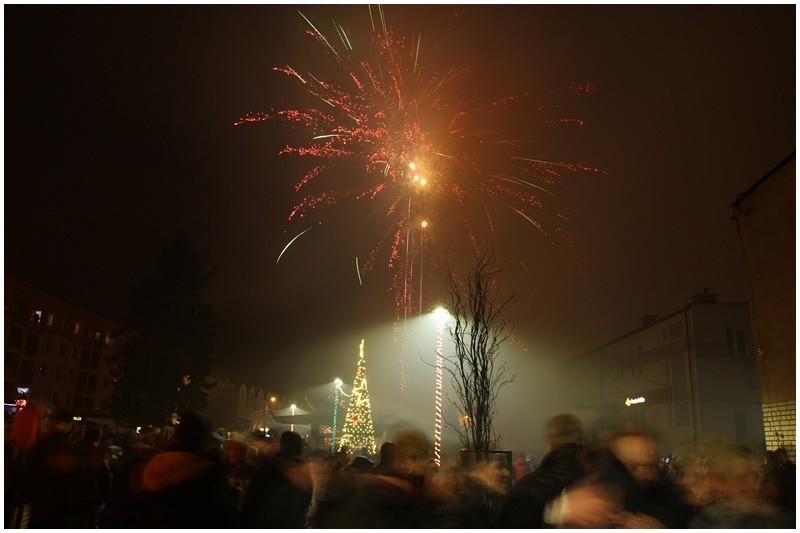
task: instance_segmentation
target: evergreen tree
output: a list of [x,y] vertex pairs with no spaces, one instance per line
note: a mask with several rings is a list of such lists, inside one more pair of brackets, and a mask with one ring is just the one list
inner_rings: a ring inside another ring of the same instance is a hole
[[375,436],[367,384],[364,351],[364,340],[362,339],[360,346],[360,353],[353,387],[353,391],[349,404],[345,423],[342,434],[341,447],[346,447],[353,453],[357,453],[364,448],[369,454],[376,454]]
[[137,285],[132,288],[130,314],[115,365],[115,380],[112,398],[112,414],[116,420],[125,420],[135,425],[162,425],[169,413],[190,410],[204,410],[208,403],[207,392],[214,384],[207,381],[212,369],[212,352],[217,323],[217,313],[203,298],[203,290],[214,272],[203,268],[201,255],[195,251],[187,238],[180,236],[161,251],[157,259],[155,276],[142,277]]

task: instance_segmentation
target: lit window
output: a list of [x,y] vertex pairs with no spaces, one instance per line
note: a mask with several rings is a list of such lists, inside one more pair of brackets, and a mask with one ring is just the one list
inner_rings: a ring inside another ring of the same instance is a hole
[[41,310],[33,310],[31,316],[31,321],[37,324],[38,324],[42,323],[43,315],[43,311]]
[[53,313],[49,313],[47,317],[47,326],[52,326],[54,322],[54,318],[55,318]]
[[80,331],[80,324],[79,322],[75,322],[73,328],[73,334],[78,335]]
[[98,330],[97,329],[94,333],[94,339],[97,341],[101,341],[103,336],[103,332]]

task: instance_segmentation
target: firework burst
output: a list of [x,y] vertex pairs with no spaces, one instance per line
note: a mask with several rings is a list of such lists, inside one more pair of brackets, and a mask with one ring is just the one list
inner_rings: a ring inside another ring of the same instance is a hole
[[[419,259],[417,286],[421,283],[422,256],[425,244],[423,222],[431,221],[440,236],[447,227],[447,243],[454,246],[458,236],[478,255],[494,237],[497,216],[512,214],[537,233],[552,239],[560,235],[562,214],[548,210],[555,197],[551,186],[565,173],[599,171],[583,164],[548,161],[530,152],[535,145],[530,137],[511,136],[506,126],[525,118],[526,125],[548,128],[583,124],[580,120],[559,115],[558,106],[545,100],[533,105],[527,95],[482,100],[469,96],[471,68],[436,69],[437,63],[420,36],[400,37],[386,25],[382,10],[369,11],[373,23],[368,37],[360,42],[343,27],[335,24],[331,39],[302,14],[309,36],[330,61],[325,76],[285,65],[274,69],[295,81],[310,97],[311,104],[301,108],[249,113],[237,121],[236,125],[280,119],[305,136],[304,143],[286,146],[279,152],[311,159],[315,164],[294,184],[299,200],[289,212],[289,220],[304,219],[324,206],[340,204],[347,200],[373,202],[385,213],[388,230],[384,239],[371,246],[364,262],[355,261],[357,269],[366,271],[383,262],[394,271],[393,284],[398,315],[422,304],[422,291],[413,290],[415,262]],[[590,93],[590,85],[571,87],[571,95]]]

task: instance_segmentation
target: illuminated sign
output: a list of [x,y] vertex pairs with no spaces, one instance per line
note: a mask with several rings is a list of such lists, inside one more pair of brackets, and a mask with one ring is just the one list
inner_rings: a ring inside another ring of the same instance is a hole
[[646,403],[645,402],[645,398],[641,396],[640,397],[634,398],[626,398],[625,403],[625,405],[629,407],[634,404]]

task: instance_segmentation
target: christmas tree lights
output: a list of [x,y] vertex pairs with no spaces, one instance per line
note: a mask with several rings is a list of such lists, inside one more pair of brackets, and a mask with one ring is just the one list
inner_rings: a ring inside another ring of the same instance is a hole
[[367,385],[364,352],[364,340],[362,339],[353,390],[349,404],[344,427],[342,433],[341,448],[347,447],[352,453],[357,454],[363,449],[369,454],[376,454],[375,437],[370,402]]

